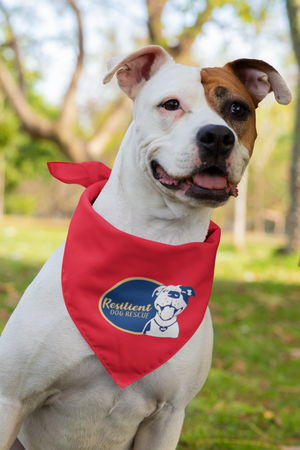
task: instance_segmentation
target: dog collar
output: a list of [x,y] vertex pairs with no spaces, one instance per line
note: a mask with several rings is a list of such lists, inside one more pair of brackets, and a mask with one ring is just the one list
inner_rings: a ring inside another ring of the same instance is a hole
[[156,369],[176,354],[195,333],[202,321],[208,304],[212,286],[216,253],[220,238],[220,228],[211,221],[206,241],[202,243],[195,242],[176,246],[151,241],[128,234],[114,227],[105,220],[94,210],[92,205],[107,181],[111,170],[99,162],[74,163],[48,163],[48,167],[52,175],[63,182],[80,184],[87,188],[82,195],[71,221],[65,247],[62,270],[62,287],[64,300],[69,314],[83,337],[118,385],[123,388]]

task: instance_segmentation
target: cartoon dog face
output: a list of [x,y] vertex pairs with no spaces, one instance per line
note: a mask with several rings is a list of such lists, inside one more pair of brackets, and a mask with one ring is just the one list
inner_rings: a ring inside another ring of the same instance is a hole
[[155,289],[152,296],[157,296],[154,305],[161,319],[166,321],[171,319],[179,315],[186,307],[191,296],[195,297],[195,293],[193,288],[189,286],[188,287],[182,286],[175,286],[171,285],[169,286],[161,286]]
[[154,290],[152,297],[156,297],[154,302],[154,306],[157,312],[154,318],[153,318],[144,326],[143,334],[159,337],[167,337],[178,338],[180,330],[177,321],[177,316],[187,307],[189,299],[191,296],[195,297],[195,293],[193,288],[189,286],[176,286],[170,285],[168,286],[160,286]]

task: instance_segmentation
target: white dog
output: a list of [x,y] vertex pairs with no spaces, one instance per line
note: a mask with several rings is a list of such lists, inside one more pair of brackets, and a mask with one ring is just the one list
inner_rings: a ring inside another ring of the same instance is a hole
[[[93,205],[95,211],[116,228],[148,240],[174,245],[205,241],[212,209],[225,203],[231,195],[236,195],[236,188],[250,159],[256,137],[255,120],[255,107],[272,90],[278,102],[287,105],[291,99],[290,92],[280,75],[265,62],[253,60],[237,60],[221,68],[200,69],[176,64],[160,46],[147,46],[128,55],[112,58],[108,62],[108,73],[104,80],[105,84],[116,74],[120,88],[134,101],[134,119],[124,139],[109,180]],[[157,369],[123,389],[115,383],[75,326],[66,309],[62,295],[61,271],[64,245],[52,255],[36,278],[26,291],[0,338],[0,450],[16,449],[21,443],[28,450],[175,450],[179,438],[186,406],[202,387],[210,369],[213,337],[210,314],[208,309],[200,326],[193,336],[177,354]]]
[[148,335],[162,337],[171,337],[176,338],[179,336],[180,330],[177,320],[177,316],[184,311],[187,306],[190,297],[195,295],[193,288],[181,286],[160,286],[153,291],[153,296],[157,296],[154,303],[154,306],[157,311],[155,317],[148,321],[143,329],[143,333]]

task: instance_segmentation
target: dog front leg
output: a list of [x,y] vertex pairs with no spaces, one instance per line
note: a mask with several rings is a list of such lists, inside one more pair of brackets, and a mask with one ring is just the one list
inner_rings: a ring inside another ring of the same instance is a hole
[[16,400],[12,400],[8,399],[3,396],[0,396],[0,450],[10,450],[13,445],[15,445],[15,441],[21,427],[22,423],[26,416],[26,412],[24,406],[20,402]]
[[142,422],[135,437],[133,450],[175,450],[179,440],[180,434],[184,419],[185,414],[185,410],[176,410],[171,403],[167,403],[160,412]]

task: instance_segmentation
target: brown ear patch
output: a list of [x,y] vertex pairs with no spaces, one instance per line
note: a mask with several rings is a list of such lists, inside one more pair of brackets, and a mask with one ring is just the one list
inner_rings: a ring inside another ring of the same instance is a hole
[[264,61],[253,59],[239,59],[225,65],[224,68],[228,68],[234,72],[241,81],[252,96],[256,104],[263,100],[268,93],[273,92],[276,100],[279,104],[288,105],[292,99],[291,93],[287,85],[284,80],[274,67]]
[[[206,68],[201,70],[201,82],[204,88],[206,99],[210,107],[222,117],[226,122],[237,134],[239,142],[247,148],[251,157],[256,136],[255,108],[256,106],[253,98],[229,66],[224,68]],[[238,117],[230,112],[233,104],[240,104],[245,110],[243,117]]]

